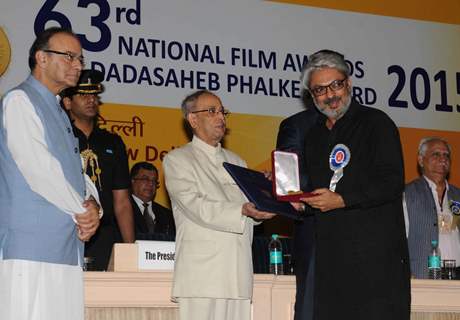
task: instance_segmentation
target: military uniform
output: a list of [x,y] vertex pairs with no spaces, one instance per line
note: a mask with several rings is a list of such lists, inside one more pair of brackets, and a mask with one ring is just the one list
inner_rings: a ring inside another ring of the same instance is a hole
[[88,138],[78,128],[74,127],[74,133],[79,141],[80,152],[84,160],[83,166],[87,174],[94,182],[98,190],[104,212],[99,229],[89,242],[85,243],[85,256],[94,258],[94,268],[97,270],[106,270],[109,260],[113,244],[122,241],[114,213],[113,198],[112,190],[124,189],[128,189],[130,185],[128,163],[125,145],[119,135],[111,133],[106,130],[95,127]]

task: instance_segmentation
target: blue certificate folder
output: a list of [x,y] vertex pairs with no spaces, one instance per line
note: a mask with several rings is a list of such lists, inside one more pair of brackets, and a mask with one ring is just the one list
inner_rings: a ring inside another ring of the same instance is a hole
[[224,161],[223,165],[245,195],[256,207],[259,210],[274,213],[285,216],[292,219],[299,220],[303,220],[303,214],[292,207],[290,203],[276,200],[272,193],[272,182],[265,177],[263,173],[236,165]]

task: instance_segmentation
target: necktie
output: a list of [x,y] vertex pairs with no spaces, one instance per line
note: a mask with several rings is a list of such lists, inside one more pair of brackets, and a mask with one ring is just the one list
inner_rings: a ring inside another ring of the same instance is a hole
[[148,209],[149,205],[148,203],[143,203],[144,208],[143,215],[149,233],[154,233],[155,222],[149,213]]

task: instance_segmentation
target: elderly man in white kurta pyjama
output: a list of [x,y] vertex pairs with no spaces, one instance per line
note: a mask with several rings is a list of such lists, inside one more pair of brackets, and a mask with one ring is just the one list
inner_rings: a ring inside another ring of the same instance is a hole
[[227,111],[217,96],[207,91],[198,91],[187,97],[182,104],[182,111],[193,132],[193,140],[181,148],[171,151],[163,161],[166,185],[171,201],[177,231],[176,240],[176,255],[172,296],[179,302],[180,320],[249,320],[253,281],[251,245],[255,220],[270,219],[274,214],[257,210],[253,204],[249,203],[222,165],[224,161],[245,167],[245,162],[235,154],[223,148],[220,143],[225,134]]

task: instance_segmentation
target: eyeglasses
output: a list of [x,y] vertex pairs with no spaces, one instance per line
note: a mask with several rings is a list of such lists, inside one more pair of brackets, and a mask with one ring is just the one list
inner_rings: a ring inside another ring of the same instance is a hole
[[321,96],[326,94],[328,89],[332,91],[337,91],[341,89],[345,86],[345,82],[348,78],[345,78],[341,80],[335,80],[328,85],[324,86],[317,86],[309,90],[316,97]]
[[63,55],[68,62],[72,63],[76,60],[78,60],[83,67],[85,64],[84,57],[81,55],[77,55],[71,52],[64,52],[47,49],[43,50],[43,51],[47,53],[51,53],[59,55]]
[[434,152],[430,154],[429,157],[435,159],[435,160],[439,160],[443,158],[450,160],[451,156],[450,153],[445,152]]
[[210,107],[207,109],[200,110],[189,112],[193,114],[207,112],[207,115],[211,117],[217,116],[221,112],[224,117],[228,117],[230,115],[230,111],[229,110],[224,108],[218,109],[215,107]]

